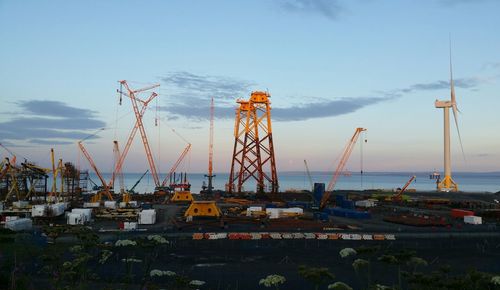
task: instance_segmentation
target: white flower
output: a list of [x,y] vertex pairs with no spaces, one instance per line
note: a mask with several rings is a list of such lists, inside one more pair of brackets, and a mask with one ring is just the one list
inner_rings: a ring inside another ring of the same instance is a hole
[[99,259],[99,263],[102,264],[103,264],[112,256],[113,252],[108,250],[103,250],[101,258]]
[[491,283],[493,283],[495,285],[500,285],[500,276],[493,276],[491,279]]
[[168,244],[169,242],[163,237],[159,235],[150,235],[146,238],[151,241],[151,240],[158,244]]
[[263,285],[266,287],[270,287],[278,285],[285,283],[286,280],[284,276],[273,274],[273,275],[269,275],[265,278],[260,280],[259,283],[259,285]]
[[352,248],[345,248],[343,249],[339,252],[339,253],[342,258],[345,258],[352,255],[356,255],[357,254],[356,250],[355,250]]
[[172,271],[164,271],[156,269],[153,270],[149,272],[151,277],[158,276],[158,277],[165,276],[169,276],[169,277],[177,275],[176,274],[176,273]]
[[205,282],[203,281],[197,280],[193,280],[191,281],[190,281],[189,285],[196,286],[201,286],[205,284]]
[[115,244],[116,247],[123,246],[136,246],[137,244],[137,242],[136,241],[128,240],[117,240]]
[[335,282],[335,283],[328,285],[328,289],[339,290],[351,290],[354,288],[352,288],[348,285],[342,282]]
[[142,261],[143,260],[133,258],[129,258],[127,259],[123,259],[120,261],[124,262],[137,263],[141,263]]

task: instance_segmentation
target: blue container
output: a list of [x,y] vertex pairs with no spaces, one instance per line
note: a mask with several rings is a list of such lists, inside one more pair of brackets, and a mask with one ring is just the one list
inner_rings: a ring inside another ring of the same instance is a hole
[[[349,200],[344,200],[340,206],[343,208],[348,209],[354,209],[354,202]],[[337,206],[339,206],[338,204]]]
[[289,207],[299,207],[305,209],[309,208],[310,207],[309,203],[305,202],[296,201],[294,202],[288,202],[287,205]]
[[325,183],[314,183],[314,189],[313,196],[316,202],[319,203],[321,200],[324,194],[325,190]]
[[272,203],[268,203],[264,206],[267,208],[277,208],[277,205]]
[[339,207],[341,207],[343,203],[344,199],[345,201],[344,196],[340,195],[336,195],[336,205]]

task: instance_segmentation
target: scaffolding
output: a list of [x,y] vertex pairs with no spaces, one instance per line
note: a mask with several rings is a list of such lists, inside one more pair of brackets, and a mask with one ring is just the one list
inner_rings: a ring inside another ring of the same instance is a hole
[[257,186],[256,190],[260,193],[267,191],[273,193],[277,193],[279,189],[272,134],[270,95],[266,92],[256,91],[251,94],[249,101],[242,100],[238,100],[239,106],[236,111],[235,127],[234,134],[235,139],[229,180],[226,189],[231,193],[235,191],[241,193],[245,182],[252,178],[256,181]]

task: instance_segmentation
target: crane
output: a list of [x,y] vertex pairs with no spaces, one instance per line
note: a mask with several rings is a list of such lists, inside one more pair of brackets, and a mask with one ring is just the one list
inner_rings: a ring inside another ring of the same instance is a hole
[[[118,176],[120,187],[120,193],[124,194],[125,193],[124,184],[124,178],[122,170],[121,172],[121,167],[117,169],[119,170],[117,172],[116,170],[112,176],[112,178]],[[119,148],[118,141],[114,140],[113,143],[114,144],[113,151],[115,155],[115,161],[118,162],[121,156]],[[114,182],[113,178],[110,182],[111,185],[110,188],[114,188]]]
[[342,172],[344,167],[348,160],[355,144],[358,139],[360,134],[364,131],[366,131],[366,129],[358,127],[349,141],[346,146],[343,153],[338,165],[333,175],[321,200],[320,205],[320,209],[324,208],[334,188],[338,178]]
[[167,175],[162,182],[161,187],[166,187],[167,185],[167,181],[172,180],[172,177],[179,165],[185,157],[189,152],[191,148],[191,143],[188,143],[188,144],[183,151],[178,159],[172,167]]
[[149,170],[145,170],[147,171],[143,173],[143,174],[136,182],[132,187],[130,190],[127,191],[130,193],[135,193],[135,191],[134,191],[136,187],[147,173],[149,172]]
[[56,165],[55,161],[54,150],[55,149],[51,148],[51,160],[52,168],[51,168],[53,179],[51,192],[49,192],[49,196],[51,196],[51,200],[52,202],[54,198],[59,198],[57,190],[57,178],[60,174],[61,187],[60,190],[60,194],[62,194],[63,190],[64,179],[63,172],[63,163],[62,159],[59,159],[57,165]]
[[[156,187],[160,187],[160,183],[158,175],[151,150],[149,144],[142,120],[142,116],[138,108],[138,102],[135,96],[138,93],[153,89],[154,88],[159,87],[159,84],[154,85],[146,87],[141,89],[133,90],[129,87],[127,82],[124,80],[120,81],[120,85],[124,86],[128,92],[124,95],[127,95],[131,100],[133,108],[136,118],[136,122],[139,129],[144,147],[146,152],[146,156],[148,161],[153,178]],[[152,94],[156,97],[158,95],[155,93]]]
[[306,170],[310,184],[311,188],[311,192],[314,191],[314,185],[312,179],[311,174],[308,167],[307,161],[304,158],[304,162]]
[[[104,193],[110,201],[114,200],[109,190],[109,188],[107,184],[93,160],[90,155],[85,148],[82,143],[83,142],[79,140],[78,145],[80,149],[89,162],[92,168],[100,180],[103,186],[104,192]],[[96,195],[92,197],[92,202],[100,202],[102,197],[102,191],[99,191]]]
[[[112,187],[115,178],[115,174],[122,171],[122,168],[125,158],[127,155],[133,140],[136,134],[139,127],[137,120],[136,120],[135,124],[130,133],[126,144],[123,151],[115,165],[110,182],[107,187]],[[152,93],[148,99],[144,100],[137,99],[142,105],[140,113],[140,117],[142,118],[146,110],[148,105],[157,95],[156,93]],[[124,94],[121,89],[118,91],[120,94],[120,99],[123,93]]]
[[214,100],[212,96],[211,100],[210,111],[210,125],[209,146],[209,155],[208,170],[208,174],[204,176],[208,178],[207,194],[208,193],[212,193],[213,186],[212,184],[212,180],[215,175],[213,175],[213,151],[214,119]]
[[402,201],[403,194],[407,188],[416,177],[414,174],[401,189],[395,194],[390,198],[394,201]]

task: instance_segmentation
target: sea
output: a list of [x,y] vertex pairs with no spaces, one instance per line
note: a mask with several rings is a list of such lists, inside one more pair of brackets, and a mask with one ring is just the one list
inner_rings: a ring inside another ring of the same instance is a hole
[[[403,187],[410,178],[415,175],[415,180],[407,187],[421,191],[432,191],[436,189],[436,180],[430,178],[432,172],[353,172],[339,176],[334,189],[347,190],[366,190],[375,189],[392,190]],[[453,173],[453,179],[458,185],[460,191],[481,193],[486,192],[495,193],[500,191],[500,172],[475,173],[461,172]],[[312,188],[310,180],[306,172],[282,172],[278,174],[279,191],[296,190],[311,190]],[[187,173],[187,178],[191,186],[192,193],[198,193],[206,183],[207,179],[204,174],[196,173],[191,174]],[[155,185],[152,175],[147,173],[135,188],[135,192],[142,193],[150,193],[154,191]],[[333,175],[331,172],[311,172],[311,178],[313,183],[323,183],[327,186]],[[229,178],[229,173],[215,173],[213,180],[214,189],[224,190]],[[140,178],[144,174],[140,173],[124,173],[124,185],[129,190]],[[249,179],[243,186],[243,191],[256,191],[256,183]],[[99,180],[95,174],[89,173],[90,179],[96,183],[100,184]],[[103,176],[105,180],[110,180],[111,174],[104,173]],[[116,179],[114,188],[118,188],[119,183]],[[92,189],[92,183],[89,182],[88,189]],[[165,177],[161,175],[160,180]]]

